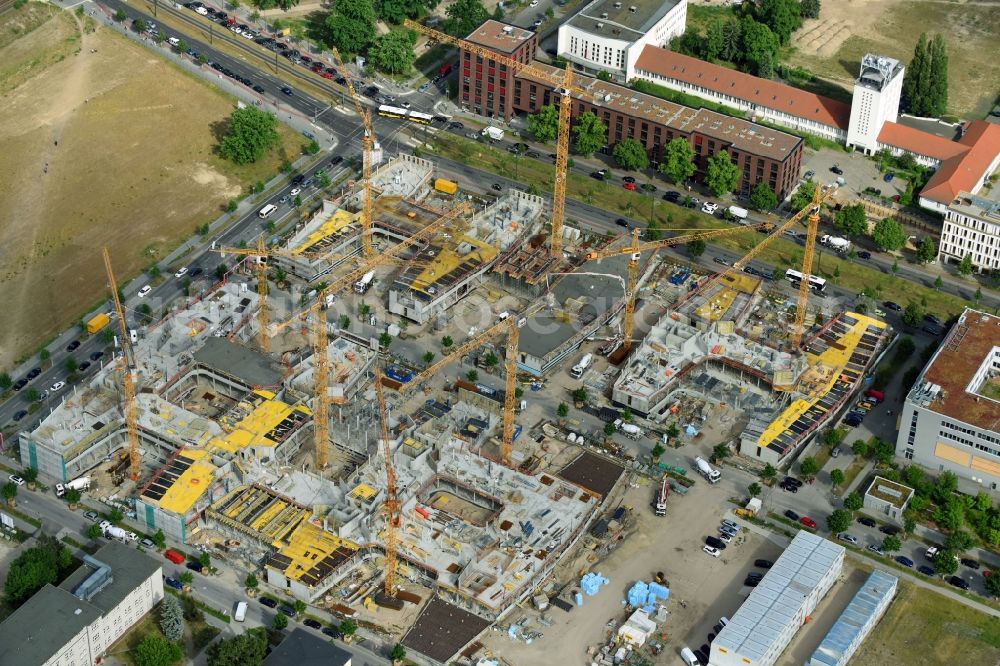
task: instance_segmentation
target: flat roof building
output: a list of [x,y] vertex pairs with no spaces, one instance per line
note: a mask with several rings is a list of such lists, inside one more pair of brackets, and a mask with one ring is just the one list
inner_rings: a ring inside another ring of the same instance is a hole
[[308,632],[301,628],[295,628],[274,648],[262,663],[262,666],[352,666],[352,657],[351,653],[337,646],[332,642]]
[[870,632],[888,608],[897,591],[898,578],[882,570],[874,570],[869,576],[863,586],[856,594],[804,666],[846,666]]
[[938,259],[945,263],[960,263],[968,255],[974,269],[978,272],[1000,270],[1000,202],[979,197],[967,192],[961,192],[946,209],[938,252]]
[[903,512],[914,493],[914,489],[907,486],[882,477],[876,476],[865,492],[863,500],[864,508],[876,514],[901,523],[903,519]]
[[97,663],[109,647],[123,635],[163,598],[162,570],[159,562],[135,549],[112,541],[90,556],[84,557],[84,564],[58,586],[46,585],[0,624],[0,663],[4,666],[74,666]]
[[558,28],[557,55],[571,62],[584,72],[595,76],[601,72],[609,74],[616,80],[624,82],[630,65],[634,63],[646,45],[667,46],[672,38],[683,34],[686,24],[687,0],[592,0]]
[[806,621],[841,573],[845,556],[845,548],[801,529],[786,549],[711,644],[710,665],[715,666],[770,666],[776,662],[797,631]]
[[1000,317],[967,308],[953,326],[906,396],[900,417],[896,455],[935,471],[952,471],[958,476],[960,489],[997,491],[1000,486]]

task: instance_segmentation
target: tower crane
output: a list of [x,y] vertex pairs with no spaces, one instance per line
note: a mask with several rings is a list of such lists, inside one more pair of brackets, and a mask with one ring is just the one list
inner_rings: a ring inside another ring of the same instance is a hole
[[362,170],[363,190],[362,215],[362,243],[364,258],[370,258],[375,253],[372,244],[372,230],[374,210],[374,204],[371,180],[373,165],[373,153],[376,142],[376,138],[369,112],[363,104],[354,86],[354,79],[344,64],[337,49],[331,49],[337,69],[347,82],[347,87],[357,112],[362,121],[365,133],[362,139],[363,150],[362,155],[363,166]]
[[522,72],[553,85],[560,97],[555,172],[553,191],[553,208],[551,218],[552,228],[550,242],[550,254],[558,261],[562,261],[563,228],[565,217],[565,203],[569,154],[569,142],[572,100],[572,95],[582,96],[587,92],[573,83],[573,76],[570,64],[566,64],[565,70],[557,75],[528,62],[522,62],[470,42],[433,29],[406,18],[403,25],[436,41],[443,42],[471,52],[487,60],[491,60],[506,66],[515,73]]
[[384,583],[384,591],[387,596],[393,596],[395,592],[395,578],[397,566],[398,531],[400,524],[400,503],[397,496],[396,485],[396,476],[392,459],[391,445],[388,428],[388,418],[384,393],[381,370],[376,369],[375,386],[379,411],[380,435],[382,442],[383,455],[385,460],[387,485],[385,507],[387,515],[385,546],[386,560]]
[[123,377],[124,409],[130,467],[130,477],[132,481],[138,481],[140,472],[140,460],[138,430],[138,417],[136,399],[136,359],[127,328],[124,311],[119,296],[119,292],[113,271],[110,257],[107,247],[102,247],[102,254],[111,292],[115,310],[118,318],[122,345],[122,355],[120,359]]
[[267,301],[268,292],[267,275],[267,258],[272,254],[265,246],[264,236],[259,236],[255,248],[250,249],[225,247],[216,249],[221,255],[230,254],[256,257],[257,288],[260,301],[258,311],[258,343],[261,350],[266,353],[270,351],[269,320]]
[[657,250],[694,241],[739,234],[749,231],[765,231],[774,226],[769,221],[750,225],[709,230],[696,230],[692,233],[659,240],[640,243],[639,238],[640,229],[636,228],[633,233],[631,245],[622,247],[606,248],[588,253],[587,260],[600,260],[605,258],[627,254],[631,255],[628,266],[628,274],[625,295],[626,299],[623,328],[623,347],[627,353],[631,348],[634,325],[635,292],[639,274],[640,257],[643,252]]
[[809,206],[809,214],[807,220],[807,234],[803,259],[802,270],[803,277],[800,283],[794,324],[790,341],[793,349],[799,349],[804,329],[804,324],[809,295],[811,270],[814,256],[816,238],[818,229],[820,205],[818,192],[814,194],[812,205]]

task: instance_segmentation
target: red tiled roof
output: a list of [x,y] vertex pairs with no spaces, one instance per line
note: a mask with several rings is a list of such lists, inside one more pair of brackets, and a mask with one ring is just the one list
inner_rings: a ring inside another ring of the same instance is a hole
[[971,192],[1000,153],[1000,126],[980,120],[970,122],[967,130],[957,145],[968,146],[962,154],[943,163],[920,192],[920,196],[946,204],[951,203],[961,191]]
[[636,68],[725,94],[793,116],[803,118],[847,131],[850,119],[850,104],[812,93],[784,84],[760,78],[665,49],[653,46],[645,46],[636,63]]
[[933,158],[943,162],[963,154],[969,149],[957,142],[927,132],[889,121],[885,121],[878,137],[879,142],[903,149],[907,151]]

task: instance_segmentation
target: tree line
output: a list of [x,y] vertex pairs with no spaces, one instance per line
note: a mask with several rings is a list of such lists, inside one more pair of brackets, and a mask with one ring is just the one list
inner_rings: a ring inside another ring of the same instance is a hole
[[740,70],[765,78],[773,78],[778,61],[778,50],[789,43],[792,34],[801,27],[803,18],[818,18],[820,9],[820,0],[764,0],[759,3],[746,2],[733,9],[734,17],[724,20],[718,17],[710,23],[704,33],[695,28],[688,28],[682,35],[671,40],[670,47],[674,51],[712,62],[726,61],[738,66]]
[[935,34],[932,40],[928,41],[926,33],[921,33],[915,48],[913,57],[904,74],[901,96],[903,108],[910,114],[923,117],[940,117],[946,113],[948,100],[948,59],[945,41],[942,33]]

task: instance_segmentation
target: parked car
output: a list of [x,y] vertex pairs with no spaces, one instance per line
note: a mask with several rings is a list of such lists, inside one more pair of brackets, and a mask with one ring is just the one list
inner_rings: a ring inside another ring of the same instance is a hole
[[100,517],[96,512],[92,511],[87,511],[83,514],[85,518],[91,521],[96,521]]
[[703,547],[703,551],[713,557],[718,558],[720,554],[720,549],[710,546],[706,545]]
[[188,569],[197,573],[203,573],[204,567],[201,562],[197,561],[188,561],[185,566]]
[[27,373],[26,377],[29,381],[37,377],[41,374],[41,367],[36,367]]
[[286,605],[281,605],[278,610],[289,617],[295,617],[296,613],[293,607]]
[[633,183],[633,185],[636,181],[637,180],[633,177],[627,175],[622,177],[622,181],[625,183]]
[[16,411],[12,417],[12,421],[16,422],[20,421],[28,415],[28,411],[23,409]]
[[184,555],[173,549],[169,549],[164,552],[164,555],[167,559],[176,564],[180,564],[184,562]]
[[773,562],[769,560],[763,559],[758,559],[754,561],[754,566],[765,569],[769,569],[773,566]]
[[838,535],[839,539],[846,542],[857,545],[859,540],[854,536],[848,533],[842,533]]
[[720,539],[713,536],[709,536],[705,538],[706,544],[711,547],[721,550],[725,550],[726,546],[726,543]]
[[815,173],[813,170],[809,170],[804,174],[803,178],[808,181],[808,180],[812,180],[815,175]]
[[837,175],[843,175],[844,173],[842,169],[837,165],[836,164],[830,168],[830,171]]
[[798,514],[791,510],[786,510],[783,515],[790,520],[798,522],[800,518]]
[[817,524],[814,520],[807,516],[803,516],[799,521],[802,525],[812,529],[816,529]]
[[79,340],[73,340],[66,348],[67,353],[68,352],[72,352],[79,348],[80,344],[81,344]]
[[902,307],[898,304],[892,301],[883,301],[883,306],[888,309],[894,311],[901,311]]
[[912,568],[914,566],[914,562],[909,558],[903,555],[899,555],[894,558],[896,562],[903,566]]
[[968,582],[958,576],[953,575],[948,578],[948,583],[951,585],[963,590],[968,590],[970,586]]
[[744,586],[752,587],[756,587],[761,581],[761,579],[747,577],[743,582]]
[[140,540],[140,544],[144,547],[149,548],[154,548],[155,544],[151,539],[147,538],[144,538]]
[[901,531],[900,528],[893,525],[884,525],[879,528],[879,531],[885,534],[890,535],[896,535]]
[[150,285],[144,285],[137,293],[138,298],[143,298],[150,293],[152,289]]
[[936,574],[935,570],[931,567],[927,565],[921,565],[917,569],[919,573],[929,576],[932,576]]
[[702,212],[708,214],[712,215],[716,212],[718,208],[718,204],[709,201],[704,203],[702,207]]
[[635,183],[633,182],[626,182],[623,184],[623,188],[629,191],[636,191],[637,188]]
[[322,624],[316,620],[310,618],[306,618],[303,622],[303,624],[311,628],[316,629],[322,629]]
[[260,603],[265,606],[273,609],[277,607],[277,601],[268,597],[260,597]]
[[733,521],[726,519],[721,520],[721,525],[728,527],[735,531],[738,531],[740,526]]
[[878,555],[883,556],[884,552],[878,545],[872,544],[867,547],[868,551]]
[[183,590],[183,584],[178,580],[171,577],[164,577],[164,584],[173,589],[178,590]]
[[102,351],[94,351],[96,352],[91,353],[89,357],[90,361],[96,361],[101,358],[104,354],[104,352]]
[[336,628],[332,627],[323,627],[321,631],[324,634],[333,638],[338,639],[342,638],[343,634]]
[[961,558],[961,564],[972,569],[978,570],[980,566],[978,562],[974,560],[967,558]]
[[615,222],[615,224],[622,227],[627,228],[629,227],[629,224],[627,220],[623,218],[617,218]]
[[892,172],[887,172],[884,176],[883,178],[884,182],[888,183],[892,181],[894,177],[894,173]]
[[22,486],[26,483],[22,477],[15,475],[9,475],[9,481],[19,486]]
[[875,527],[877,523],[873,519],[866,516],[859,516],[856,520],[857,523],[864,525],[868,527]]

